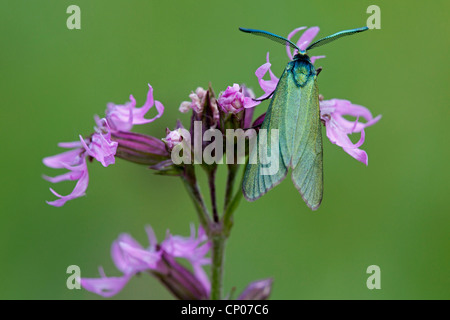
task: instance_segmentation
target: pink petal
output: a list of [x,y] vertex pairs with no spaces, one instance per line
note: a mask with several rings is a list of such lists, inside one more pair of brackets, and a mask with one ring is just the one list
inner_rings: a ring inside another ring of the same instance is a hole
[[151,226],[146,226],[145,228],[149,241],[150,247],[149,245],[150,250],[156,250],[157,243],[157,239],[155,234]]
[[208,297],[209,296],[211,288],[211,286],[208,275],[206,273],[202,267],[201,265],[193,265],[193,269],[195,277],[196,277],[205,289],[207,293]]
[[119,270],[123,273],[130,273],[126,271],[129,271],[128,262],[125,258],[122,249],[120,248],[119,241],[115,240],[117,241],[114,241],[111,247],[111,253],[112,259],[114,263],[118,270]]
[[68,151],[53,156],[47,157],[43,159],[43,163],[48,167],[53,168],[64,168],[64,164],[71,164],[71,165],[80,163],[80,154],[84,152],[83,149],[76,149]]
[[126,254],[125,254],[120,245],[120,243],[125,243],[131,246],[136,248],[143,249],[141,245],[131,236],[128,234],[124,233],[119,235],[119,236],[113,243],[111,247],[111,253],[112,259],[117,268],[124,273],[128,274],[133,272],[143,265],[134,259],[130,259],[130,257]]
[[199,225],[198,230],[197,236],[198,240],[202,242],[203,241],[204,241],[208,240],[208,236],[207,236],[206,232],[202,226],[203,225]]
[[86,162],[85,163],[85,159],[83,159],[84,163],[84,170],[81,171],[81,175],[75,187],[72,192],[68,195],[66,196],[62,196],[58,194],[52,189],[50,189],[56,196],[60,198],[54,201],[47,201],[48,204],[54,206],[59,207],[64,205],[67,201],[72,200],[79,197],[84,196],[88,185],[89,179]]
[[195,227],[191,224],[191,233],[190,237],[174,236],[168,232],[166,239],[161,243],[161,248],[166,252],[172,256],[176,257],[180,257],[184,258],[188,260],[193,264],[198,264],[203,262],[204,257],[210,249],[211,245],[209,242],[202,244],[204,242],[208,239],[203,229],[199,227],[197,238],[195,235]]
[[63,181],[71,180],[72,181],[80,179],[83,173],[82,171],[74,172],[76,171],[72,171],[53,177],[51,177],[44,175],[43,176],[44,179],[52,183],[57,183]]
[[97,294],[106,298],[113,296],[123,289],[123,288],[127,283],[130,279],[132,275],[125,275],[121,277],[113,277],[91,278],[81,278],[81,286],[85,289],[89,291]]
[[364,131],[361,131],[361,136],[359,141],[355,144],[353,144],[348,136],[348,132],[345,131],[337,125],[336,124],[332,119],[331,121],[327,122],[326,126],[326,130],[327,136],[332,143],[337,145],[341,147],[352,148],[357,148],[363,144],[365,137]]
[[206,242],[201,246],[196,249],[191,257],[187,257],[192,263],[196,263],[202,265],[206,264],[210,264],[211,261],[210,258],[205,258],[205,257],[211,248],[212,247],[212,243],[210,242]]
[[[148,83],[149,89],[146,101],[141,108],[136,108],[136,101],[132,95],[130,95],[130,102],[123,105],[116,105],[112,103],[108,104],[106,114],[106,118],[111,126],[114,130],[126,131],[130,131],[133,125],[149,123],[162,116],[164,110],[164,106],[158,101],[154,101],[153,94],[153,90],[152,86]],[[149,120],[145,118],[146,113],[153,107],[154,104],[157,111],[157,115]]]
[[79,135],[81,143],[84,148],[88,154],[89,155],[92,157],[94,157],[94,153],[91,151],[83,137],[80,135]]
[[276,76],[274,80],[271,76],[271,80],[265,80],[263,79],[264,75],[270,70],[271,63],[265,63],[256,70],[255,75],[257,76],[260,86],[265,93],[264,95],[256,99],[261,100],[267,98],[271,94],[274,92],[278,83],[278,78],[277,80]]
[[58,146],[62,148],[70,148],[68,149],[77,148],[81,148],[82,146],[82,145],[79,141],[76,141],[72,142],[64,142],[58,143]]
[[244,108],[252,108],[260,104],[262,102],[260,101],[256,101],[252,98],[247,97],[245,98],[244,99]]
[[270,68],[271,64],[272,63],[268,62],[262,65],[255,71],[255,75],[257,76],[258,80],[263,78],[264,76]]
[[142,266],[136,265],[137,271],[142,271],[146,269],[154,269],[157,267],[157,263],[160,261],[162,252],[161,251],[157,252],[153,252],[141,249],[130,245],[124,242],[119,243],[121,249],[128,255],[133,258],[140,262],[145,263]]
[[136,108],[134,111],[134,116],[136,116],[138,118],[144,118],[145,115],[153,105],[154,103],[153,93],[153,89],[151,85],[149,84],[148,83],[149,89],[147,95],[146,101],[142,107],[138,109]]
[[364,131],[361,131],[361,137],[359,143],[353,144],[348,136],[345,132],[339,130],[335,127],[331,126],[330,123],[327,123],[326,128],[327,136],[331,142],[337,145],[342,147],[347,153],[359,161],[367,165],[367,153],[363,150],[357,148],[362,145],[364,141],[365,136]]
[[344,151],[357,160],[363,163],[367,166],[368,164],[368,157],[367,153],[363,150],[355,148],[343,148]]
[[[352,104],[350,101],[338,99],[333,99],[328,102],[333,105],[335,109],[334,112],[333,117],[338,124],[348,133],[355,132],[359,132],[365,128],[374,124],[381,119],[381,114],[374,119],[368,108],[358,105]],[[354,122],[343,118],[344,115],[353,116],[357,118],[361,117],[365,119],[367,123],[358,122],[356,126],[355,126]],[[325,101],[322,101],[321,104],[322,105]]]
[[311,42],[318,33],[320,29],[319,27],[310,27],[312,28],[307,29],[301,36],[297,43],[297,47],[298,46],[300,50],[306,50],[306,49]]
[[[304,27],[300,27],[293,30],[287,37],[288,40],[292,40],[290,39],[297,33],[302,30],[306,29],[307,28],[305,25]],[[294,56],[297,52],[297,50],[294,50],[294,52],[292,55],[291,51],[291,47],[288,45],[286,45],[286,48],[287,54],[291,61],[293,58],[293,54]]]
[[367,120],[371,120],[373,117],[371,113],[368,108],[358,105],[353,104],[349,101],[348,100],[336,99],[332,99],[331,102],[335,104],[336,111],[335,112],[341,115],[348,115],[356,117],[362,117],[366,119]]
[[[164,111],[164,107],[161,102],[157,101],[154,103],[153,94],[153,89],[149,83],[149,91],[147,96],[147,100],[143,107],[133,110],[133,124],[144,124],[152,122],[157,119],[161,117]],[[157,111],[157,115],[154,117],[150,119],[145,119],[144,116],[155,103],[155,106]]]
[[[89,155],[94,158],[101,163],[105,167],[111,164],[115,164],[115,156],[118,146],[118,142],[112,141],[110,131],[106,134],[99,133],[101,129],[98,129],[99,132],[95,133],[92,135],[88,146],[81,136],[80,137],[81,142],[83,146]],[[107,127],[101,128],[109,130],[109,126]]]
[[[271,69],[269,67],[269,70],[271,82],[276,83],[280,82],[279,81],[279,77],[278,79],[273,73]],[[266,62],[269,63],[270,63],[269,56],[269,52],[267,52],[266,57]]]
[[314,64],[316,60],[321,59],[327,57],[323,55],[319,56],[312,56],[310,59],[312,64]]
[[[321,101],[320,102],[321,119],[326,121],[326,128],[327,136],[331,142],[340,146],[350,155],[359,161],[367,165],[368,165],[368,158],[367,153],[359,148],[363,143],[365,139],[365,133],[364,128],[373,125],[381,119],[381,115],[374,118],[368,109],[362,106],[352,104],[350,101],[338,99],[334,99]],[[354,132],[361,132],[360,140],[357,143],[353,144],[348,135]],[[356,117],[356,121],[350,121],[344,118],[343,115],[347,115]],[[360,117],[366,118],[366,123],[359,122]]]

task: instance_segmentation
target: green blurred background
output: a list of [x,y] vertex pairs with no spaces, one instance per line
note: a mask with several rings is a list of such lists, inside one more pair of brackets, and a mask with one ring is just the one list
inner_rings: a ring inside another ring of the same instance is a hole
[[[364,166],[324,138],[325,196],[318,212],[310,212],[288,179],[254,204],[243,201],[235,216],[235,224],[226,252],[225,290],[235,287],[239,293],[252,280],[274,277],[273,299],[450,299],[450,251],[448,195],[449,121],[448,0],[421,5],[407,1],[164,1],[42,1],[4,0],[0,2],[1,138],[0,299],[97,299],[97,295],[81,290],[66,289],[67,265],[80,265],[84,277],[98,277],[97,266],[102,265],[108,275],[120,275],[110,260],[110,243],[122,232],[127,232],[146,245],[144,225],[151,224],[161,240],[168,228],[175,234],[188,235],[190,222],[197,222],[193,207],[179,179],[154,175],[143,167],[120,160],[106,169],[96,162],[89,166],[90,181],[87,196],[70,202],[60,209],[49,206],[44,201],[54,199],[41,175],[60,173],[43,166],[42,157],[59,153],[58,142],[76,140],[78,135],[92,132],[94,114],[103,115],[107,102],[124,103],[132,93],[141,106],[145,100],[148,82],[153,85],[155,97],[167,107],[163,118],[136,130],[163,138],[165,128],[174,126],[177,118],[187,121],[189,116],[178,113],[179,104],[198,86],[206,87],[210,81],[217,93],[234,83],[245,83],[261,94],[254,72],[265,60],[265,53],[270,50],[274,73],[280,74],[288,60],[284,48],[278,44],[238,32],[238,26],[264,29],[283,35],[300,26],[321,26],[320,36],[366,24],[368,5],[377,4],[381,9],[381,28],[325,46],[313,53],[327,55],[315,65],[325,68],[319,79],[320,92],[327,98],[343,98],[368,107],[374,115],[383,114],[382,121],[366,130],[366,141],[363,147],[369,154],[369,167]],[[172,297],[156,280],[145,275],[133,279],[115,299],[166,299]],[[81,7],[81,30],[68,30],[66,9],[71,3]],[[381,290],[368,290],[366,268],[374,264],[381,267]],[[62,194],[70,192],[73,183],[54,186]],[[259,113],[267,109],[267,102],[258,107]],[[218,182],[223,184],[225,174],[222,169]]]

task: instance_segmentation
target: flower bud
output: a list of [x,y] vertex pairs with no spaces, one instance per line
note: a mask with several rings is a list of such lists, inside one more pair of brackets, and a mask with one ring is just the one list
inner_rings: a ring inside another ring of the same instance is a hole
[[131,132],[115,131],[111,133],[112,140],[118,142],[118,146],[116,156],[126,160],[140,164],[153,165],[164,160],[170,159],[170,155],[166,148],[165,143],[159,139],[150,136]]
[[259,103],[255,101],[249,96],[246,96],[243,91],[243,87],[240,87],[236,82],[233,86],[229,86],[225,91],[221,93],[218,102],[219,105],[224,112],[227,113],[237,114],[245,108],[249,108],[253,107]]
[[178,129],[171,131],[168,129],[166,129],[167,134],[165,138],[162,139],[162,141],[164,141],[169,149],[170,150],[172,150],[174,147],[175,146],[182,142],[183,138],[181,132],[181,130],[183,129],[179,128]]
[[273,280],[269,278],[270,279],[267,279],[255,281],[249,284],[239,297],[238,300],[267,300],[271,292]]

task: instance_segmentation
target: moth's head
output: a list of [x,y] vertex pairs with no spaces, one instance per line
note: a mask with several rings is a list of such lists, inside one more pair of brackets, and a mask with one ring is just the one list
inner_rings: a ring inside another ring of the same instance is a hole
[[305,50],[300,50],[302,51],[298,51],[298,53],[294,55],[293,60],[302,60],[309,59],[309,58]]

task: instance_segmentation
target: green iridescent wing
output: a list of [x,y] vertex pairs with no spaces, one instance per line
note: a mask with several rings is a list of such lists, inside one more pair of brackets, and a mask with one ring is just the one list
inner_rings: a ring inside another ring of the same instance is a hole
[[[322,162],[322,144],[317,83],[315,76],[308,76],[302,88],[298,86],[294,77],[295,69],[292,73],[295,63],[290,62],[280,79],[276,90],[271,101],[264,121],[261,128],[267,130],[268,153],[277,151],[279,155],[279,168],[277,172],[271,175],[263,175],[262,171],[265,166],[261,164],[260,157],[256,157],[257,163],[253,164],[248,164],[244,175],[243,186],[243,193],[247,200],[254,201],[281,182],[286,176],[288,168],[292,168],[292,179],[296,187],[309,207],[314,210],[318,208],[322,199],[323,185]],[[270,139],[273,129],[278,129],[279,137],[279,145],[271,146]],[[258,134],[258,149],[260,136]]]
[[[280,135],[283,135],[282,124],[286,110],[287,102],[287,98],[285,94],[288,81],[288,74],[290,73],[285,70],[282,75],[270,103],[264,120],[261,126],[257,139],[256,145],[251,151],[248,164],[245,170],[242,188],[244,196],[248,201],[255,201],[271,189],[280,183],[287,176],[287,167],[282,159],[279,145],[272,146],[270,137],[273,135],[272,129],[278,129],[279,138],[280,142],[284,140]],[[261,157],[257,153],[260,149],[261,133],[265,129],[267,133],[267,154],[271,156],[272,152],[278,152],[278,169],[276,173],[272,175],[264,175],[263,168],[267,167],[261,163]],[[252,157],[257,162],[252,165],[251,161]]]
[[293,168],[291,178],[296,188],[301,194],[303,199],[312,210],[316,210],[321,204],[323,193],[323,151],[318,91],[317,81],[315,77],[311,77],[302,89],[302,95],[300,105],[300,110],[298,114],[297,125],[293,145],[294,151],[292,157],[291,168]]

